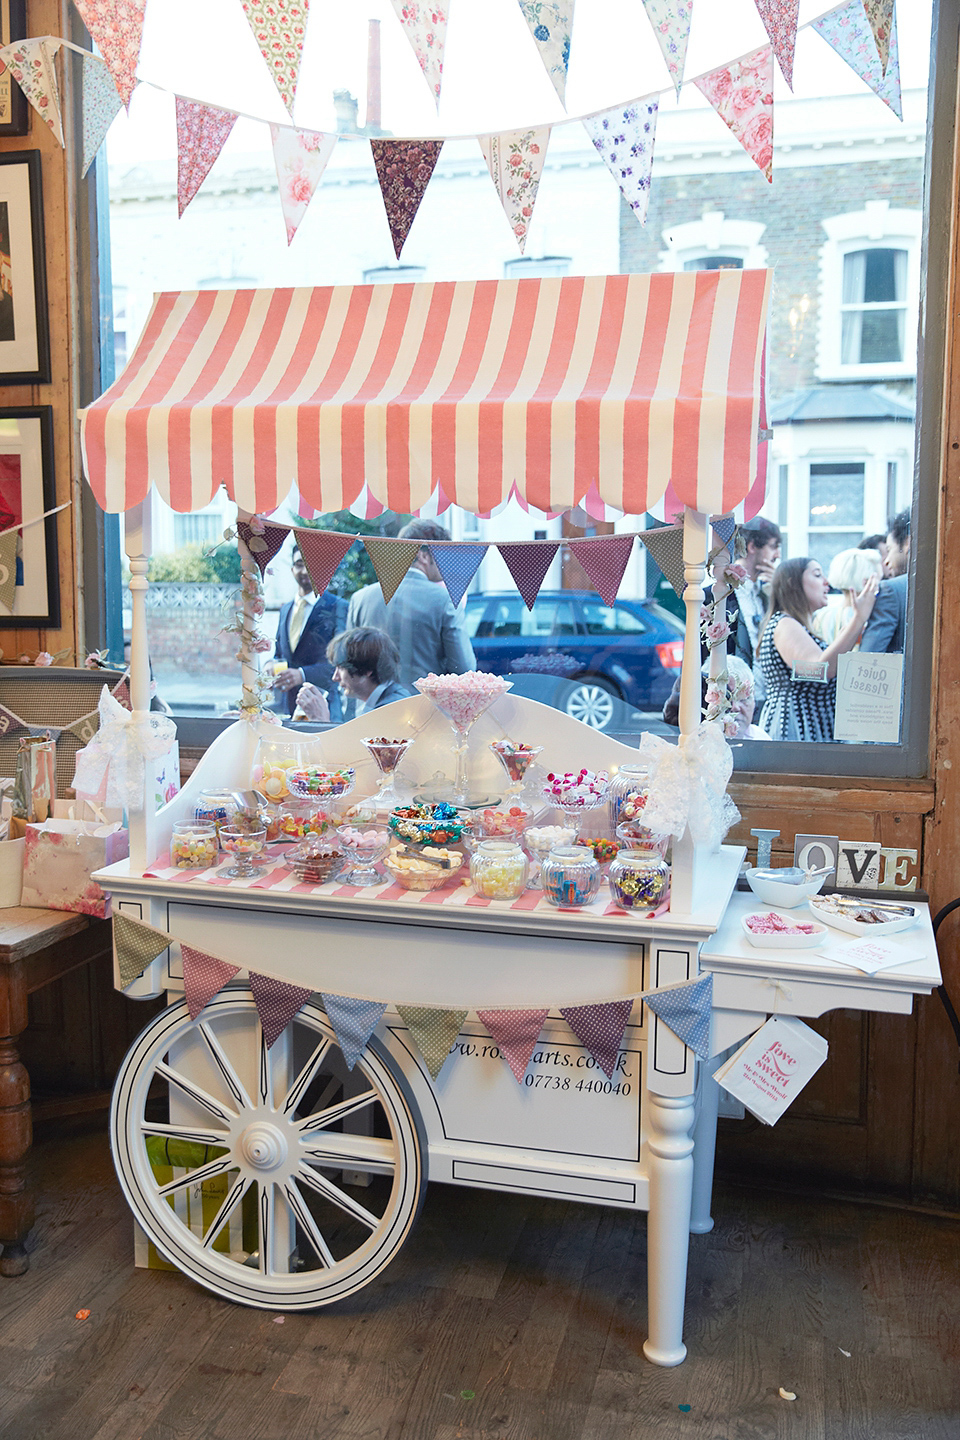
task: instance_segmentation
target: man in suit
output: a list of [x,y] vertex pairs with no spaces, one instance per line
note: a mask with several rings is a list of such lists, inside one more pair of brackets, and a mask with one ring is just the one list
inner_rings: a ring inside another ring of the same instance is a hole
[[[430,673],[457,674],[476,669],[476,660],[472,646],[463,629],[463,615],[454,608],[428,543],[422,543],[413,562],[387,606],[378,583],[356,591],[350,601],[347,618],[347,630],[364,627],[386,631],[399,650],[399,682],[412,690],[415,681]],[[415,539],[422,542],[449,540],[449,533],[435,521],[417,519],[410,522],[399,531],[398,539]]]
[[[273,677],[273,687],[288,715],[294,714],[297,693],[306,682],[327,691],[333,684],[333,666],[327,658],[326,651],[337,627],[337,600],[328,592],[318,597],[314,595],[311,580],[299,549],[294,547],[291,569],[299,591],[297,598],[281,606],[274,657],[287,665]],[[334,693],[335,719],[340,719],[339,700]]]
[[873,653],[903,652],[905,645],[906,616],[910,543],[910,513],[907,509],[889,519],[884,566],[889,578],[881,582],[873,610],[861,637],[860,650]]
[[[336,635],[328,646],[327,655],[334,666],[333,679],[343,695],[356,701],[356,716],[362,715],[402,698],[407,698],[412,692],[398,682],[399,652],[386,632],[372,628],[355,628]],[[321,721],[330,720],[329,706],[321,690],[309,683],[301,687],[296,702],[308,720]]]

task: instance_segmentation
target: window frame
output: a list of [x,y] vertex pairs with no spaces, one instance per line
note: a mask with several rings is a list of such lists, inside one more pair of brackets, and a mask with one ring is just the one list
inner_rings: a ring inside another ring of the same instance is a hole
[[[821,222],[827,237],[820,251],[820,286],[816,377],[822,381],[856,381],[914,379],[919,363],[918,326],[923,275],[921,242],[927,210],[891,209],[885,201],[868,201],[862,210],[835,215]],[[846,309],[868,309],[869,302],[856,306],[846,305],[842,298],[845,259],[848,255],[869,250],[905,251],[907,259],[904,303],[890,302],[889,309],[904,309],[904,357],[899,361],[843,363],[842,358],[842,318]],[[928,117],[927,146],[933,143]]]

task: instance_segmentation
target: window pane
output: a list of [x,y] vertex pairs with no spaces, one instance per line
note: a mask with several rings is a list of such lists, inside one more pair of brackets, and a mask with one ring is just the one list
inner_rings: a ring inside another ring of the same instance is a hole
[[810,467],[810,528],[833,528],[844,525],[861,526],[863,519],[864,489],[864,466],[860,464],[815,464]]
[[[903,357],[904,312],[900,310],[865,311],[861,318],[860,349],[859,360],[862,364],[901,361]],[[844,324],[852,317],[844,315]]]
[[904,298],[897,290],[895,266],[896,251],[884,249],[872,249],[866,252],[866,269],[863,300],[867,303],[896,301]]
[[684,271],[713,271],[727,269],[743,269],[743,258],[726,255],[714,255],[701,257],[684,262]]

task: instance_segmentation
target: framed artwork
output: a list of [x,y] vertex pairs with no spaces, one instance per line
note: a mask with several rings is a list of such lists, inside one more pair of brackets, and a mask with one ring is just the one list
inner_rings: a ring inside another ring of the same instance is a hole
[[[22,136],[28,134],[29,122],[29,107],[24,94],[7,69],[0,76],[0,136]],[[13,41],[26,38],[25,0],[0,0],[0,45],[5,46]]]
[[[58,628],[60,621],[56,516],[42,517],[55,506],[53,410],[50,406],[0,408],[0,534],[22,524],[15,559],[15,584],[12,607],[0,602],[0,630],[9,627]],[[0,586],[9,577],[0,574]]]
[[50,378],[49,336],[42,207],[40,151],[34,150],[0,153],[0,385],[46,383]]

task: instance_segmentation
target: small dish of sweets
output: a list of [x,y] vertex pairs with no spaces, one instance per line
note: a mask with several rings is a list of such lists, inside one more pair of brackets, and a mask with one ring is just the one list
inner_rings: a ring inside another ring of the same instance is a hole
[[395,846],[384,859],[383,865],[393,880],[404,888],[415,891],[429,891],[439,889],[457,875],[464,862],[463,854],[443,847],[429,847],[419,852],[411,852],[400,846]]
[[827,933],[824,926],[813,922],[786,918],[774,910],[743,916],[742,927],[749,942],[760,948],[811,948],[822,942]]
[[283,863],[291,868],[301,883],[322,884],[335,877],[342,868],[346,858],[343,848],[336,840],[310,834],[287,855]]
[[286,780],[290,793],[300,798],[337,798],[347,795],[353,790],[355,779],[355,770],[351,767],[345,767],[331,772],[315,766],[293,767],[287,771]]
[[388,818],[388,826],[393,833],[406,842],[417,845],[442,846],[458,842],[462,836],[464,824],[455,806],[444,800],[433,805],[428,804],[400,806],[395,808]]
[[862,900],[854,897],[832,894],[827,896],[817,896],[809,901],[811,910],[829,925],[851,934],[878,936],[894,933],[908,928],[916,922],[917,915],[914,907],[894,902]]

